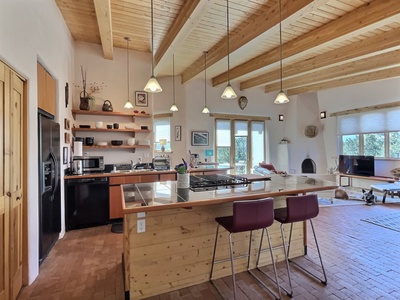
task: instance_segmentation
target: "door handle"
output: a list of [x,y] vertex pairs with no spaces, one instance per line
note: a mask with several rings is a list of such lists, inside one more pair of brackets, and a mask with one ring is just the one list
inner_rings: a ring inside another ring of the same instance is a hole
[[11,197],[11,192],[7,192],[6,195],[9,197]]

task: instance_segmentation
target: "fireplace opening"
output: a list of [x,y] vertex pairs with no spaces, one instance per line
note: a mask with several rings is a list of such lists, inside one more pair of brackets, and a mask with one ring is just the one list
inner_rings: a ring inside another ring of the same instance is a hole
[[301,165],[302,173],[316,173],[316,166],[315,162],[311,159],[310,158],[306,158],[302,163]]

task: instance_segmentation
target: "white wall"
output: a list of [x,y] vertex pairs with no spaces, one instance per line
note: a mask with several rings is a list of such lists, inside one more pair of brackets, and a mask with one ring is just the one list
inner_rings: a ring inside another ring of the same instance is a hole
[[[105,100],[111,100],[114,112],[131,112],[135,110],[144,111],[151,114],[153,111],[153,94],[148,94],[149,105],[146,107],[134,107],[134,109],[125,109],[124,106],[128,98],[127,69],[127,53],[126,49],[114,48],[113,60],[107,60],[103,58],[102,48],[100,45],[81,42],[75,42],[75,60],[74,64],[75,72],[75,81],[73,91],[73,109],[79,109],[80,97],[82,86],[81,66],[86,70],[87,90],[89,89],[90,84],[96,83],[102,86],[102,90],[92,95],[96,98],[90,109],[101,111]],[[142,91],[148,80],[151,74],[151,54],[134,51],[129,51],[130,59],[130,71],[129,98],[132,104],[135,106],[135,91]],[[109,149],[101,151],[83,151],[90,155],[103,155],[106,164],[123,163],[128,163],[132,160],[136,162],[139,157],[145,162],[151,162],[152,155],[148,149],[136,149],[135,153],[131,150],[112,150]],[[132,124],[132,118],[124,117],[93,116],[79,115],[76,119],[75,125],[84,124],[94,126],[95,121],[103,121],[105,128],[107,124],[119,123],[120,128],[124,128],[127,124]],[[77,134],[82,137],[91,136],[95,137],[95,143],[100,142],[109,142],[114,139],[125,141],[133,135],[124,133],[102,133],[85,132]],[[140,140],[153,140],[152,133],[147,134],[143,133],[135,133],[136,143]],[[152,128],[152,119],[136,118],[135,123],[141,125],[146,125]]]
[[[37,61],[40,61],[57,81],[57,96],[58,100],[56,120],[62,124],[65,117],[69,117],[70,115],[64,104],[64,87],[66,82],[73,83],[73,40],[54,1],[40,0],[33,1],[25,0],[1,0],[0,5],[0,59],[10,66],[27,80],[28,124],[28,137],[27,141],[28,157],[27,165],[28,171],[28,182],[26,183],[28,192],[28,199],[26,199],[28,214],[28,224],[29,282],[33,281],[39,272],[38,257],[38,164],[37,115]],[[64,195],[64,185],[62,180],[61,191]],[[64,200],[62,195],[62,209],[64,206]],[[62,142],[61,149],[66,145]]]
[[[400,78],[394,78],[385,80],[378,81],[325,90],[318,92],[318,100],[321,111],[327,111],[328,118],[323,120],[324,128],[324,139],[326,147],[326,155],[329,167],[333,165],[333,157],[338,155],[336,136],[337,121],[337,117],[329,117],[330,113],[351,109],[358,108],[399,101],[400,97]],[[400,160],[377,159],[375,162],[375,174],[378,176],[391,176],[390,170],[394,168],[400,167]]]

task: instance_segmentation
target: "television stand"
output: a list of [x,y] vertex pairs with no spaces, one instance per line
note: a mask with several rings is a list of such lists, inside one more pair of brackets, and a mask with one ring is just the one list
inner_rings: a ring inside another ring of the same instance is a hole
[[[339,173],[339,185],[345,187],[352,186],[352,179],[359,179],[366,180],[379,181],[391,183],[394,183],[396,180],[392,178],[388,177],[378,176],[367,176],[353,175],[341,173]],[[342,184],[342,178],[347,178],[347,184],[345,185]]]

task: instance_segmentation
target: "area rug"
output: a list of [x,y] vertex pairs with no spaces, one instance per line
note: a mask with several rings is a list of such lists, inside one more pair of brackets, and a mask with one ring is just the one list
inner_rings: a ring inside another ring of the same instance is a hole
[[361,221],[363,221],[379,226],[396,231],[400,232],[400,213],[396,213],[392,214],[389,214],[389,215],[373,217],[366,219],[361,219]]
[[332,198],[320,198],[319,196],[318,201],[320,207],[331,206],[353,205],[356,205],[365,204],[365,202],[361,200],[354,200],[350,199],[348,200]]

